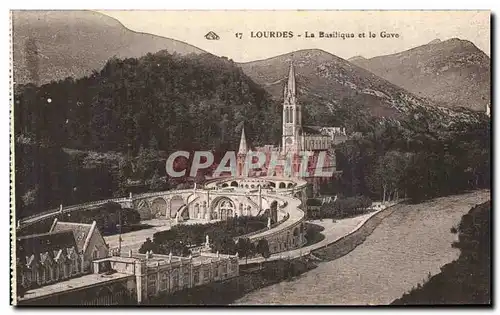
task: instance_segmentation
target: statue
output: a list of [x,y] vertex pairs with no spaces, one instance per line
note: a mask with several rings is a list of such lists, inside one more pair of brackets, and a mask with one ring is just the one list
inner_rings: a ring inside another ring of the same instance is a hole
[[271,219],[269,216],[268,219],[267,226],[269,230],[271,227]]
[[210,243],[208,234],[207,236],[206,234],[205,247],[209,247]]

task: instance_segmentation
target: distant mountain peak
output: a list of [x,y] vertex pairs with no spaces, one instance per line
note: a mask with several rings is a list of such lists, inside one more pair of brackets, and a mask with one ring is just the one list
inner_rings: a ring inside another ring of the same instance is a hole
[[352,57],[346,60],[350,61],[349,62],[357,61],[366,60],[366,58],[360,55],[357,55]]
[[79,78],[90,74],[94,70],[100,70],[109,58],[116,56],[120,58],[135,58],[163,50],[184,55],[192,53],[201,54],[206,52],[196,47],[180,41],[160,36],[132,31],[124,26],[121,22],[111,17],[97,12],[84,10],[36,11],[23,11],[17,10],[12,12],[13,38],[14,79],[17,84],[34,83],[44,84],[54,80],[60,80],[68,77]]
[[348,61],[325,51],[318,49],[307,49],[293,52],[262,60],[239,64],[243,71],[257,83],[264,87],[278,101],[282,100],[284,82],[282,78],[287,77],[290,61],[294,61],[297,81],[298,99],[304,106],[304,117],[324,125],[333,125],[345,123],[340,117],[332,114],[343,108],[352,108],[349,110],[355,110],[353,106],[360,106],[364,114],[380,117],[398,117],[413,108],[426,106],[426,101],[408,92],[362,68],[353,65]]
[[485,101],[490,101],[490,58],[470,41],[457,38],[452,38],[443,41],[436,39],[427,44],[394,54],[361,60],[350,61],[360,67],[364,68],[381,77],[415,94],[429,99],[442,106],[455,107],[462,107],[475,110],[483,110]]

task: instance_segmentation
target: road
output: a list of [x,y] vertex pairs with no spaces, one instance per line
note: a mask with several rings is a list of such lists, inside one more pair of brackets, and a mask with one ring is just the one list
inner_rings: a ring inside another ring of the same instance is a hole
[[[235,304],[303,304],[371,305],[388,304],[426,279],[429,273],[433,275],[440,272],[440,267],[456,259],[460,252],[450,246],[457,239],[457,235],[451,233],[450,229],[459,223],[463,215],[469,211],[471,207],[490,199],[490,191],[478,191],[464,194],[441,198],[415,205],[397,205],[395,211],[383,221],[364,242],[348,254],[336,260],[320,263],[318,267],[290,281],[286,281],[251,292],[235,302]],[[327,226],[328,221],[314,223]]]
[[[171,228],[171,224],[169,220],[164,220],[155,219],[151,220],[141,221],[141,223],[151,225],[151,228],[144,229],[132,232],[122,234],[122,253],[126,253],[131,249],[135,254],[148,237],[149,238],[153,239],[153,236],[156,232],[168,230]],[[105,236],[104,238],[110,249],[118,248],[119,239],[119,235]],[[201,221],[197,220],[190,220],[183,223],[187,225],[201,223]]]
[[[325,227],[321,234],[325,235],[325,239],[317,243],[294,250],[281,253],[272,254],[267,260],[268,261],[284,258],[296,258],[306,254],[313,250],[323,247],[348,234],[354,230],[358,225],[374,214],[373,212],[356,217],[338,220],[334,223],[331,219],[326,219],[322,221],[318,220],[312,220],[308,222]],[[259,263],[265,260],[260,256],[258,257],[246,260],[242,259],[240,265],[244,264]]]

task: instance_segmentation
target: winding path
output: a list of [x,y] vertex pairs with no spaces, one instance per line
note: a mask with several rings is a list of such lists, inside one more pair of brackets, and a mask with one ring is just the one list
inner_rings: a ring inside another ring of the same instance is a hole
[[236,301],[235,304],[304,304],[371,305],[388,304],[426,279],[428,274],[432,275],[440,272],[440,267],[458,258],[459,251],[451,247],[452,242],[458,237],[450,232],[450,228],[457,225],[463,215],[469,211],[471,207],[490,199],[490,191],[477,191],[469,193],[446,197],[415,205],[396,205],[392,214],[386,218],[365,241],[350,253],[336,260],[320,263],[318,267],[289,282],[284,282],[257,290]]

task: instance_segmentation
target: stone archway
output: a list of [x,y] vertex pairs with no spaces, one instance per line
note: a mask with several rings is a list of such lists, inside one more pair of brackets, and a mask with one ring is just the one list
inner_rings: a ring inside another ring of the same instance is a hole
[[211,209],[211,215],[212,219],[217,219],[226,220],[231,217],[235,217],[234,216],[237,210],[234,203],[230,198],[224,197],[218,197],[212,202]]
[[282,189],[286,188],[286,184],[284,182],[280,182],[279,184],[279,188]]
[[148,201],[143,199],[143,200],[138,201],[135,207],[139,213],[141,220],[147,220],[151,219],[152,215],[151,207]]
[[238,183],[236,181],[232,181],[230,185],[232,187],[238,187]]
[[293,183],[289,183],[287,186],[287,188],[292,188],[293,187]]
[[178,211],[185,205],[184,201],[181,196],[175,195],[177,196],[173,196],[170,200],[170,218],[175,218],[177,214]]
[[151,214],[152,218],[162,217],[166,217],[168,209],[167,202],[162,198],[157,198],[152,201],[151,206]]

